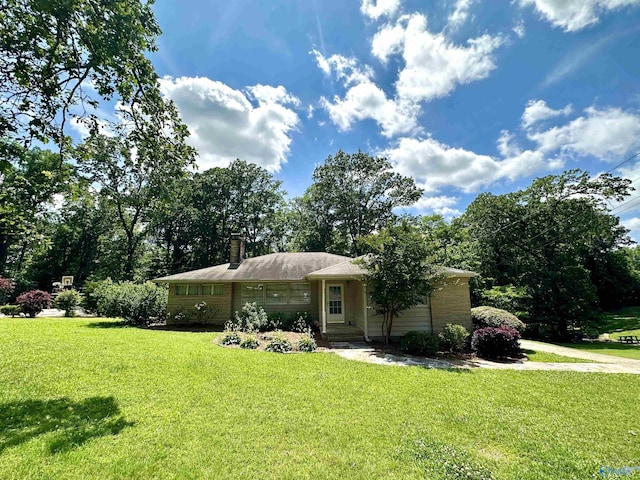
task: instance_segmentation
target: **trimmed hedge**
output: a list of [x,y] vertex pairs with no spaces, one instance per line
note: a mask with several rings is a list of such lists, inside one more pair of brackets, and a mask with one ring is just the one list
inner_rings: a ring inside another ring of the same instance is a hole
[[164,320],[166,315],[168,293],[166,288],[157,286],[150,282],[139,284],[128,282],[115,283],[109,280],[97,283],[90,294],[90,300],[88,304],[95,305],[96,312],[99,316],[110,317],[121,317],[129,323],[140,325],[147,324],[154,320],[159,321]]
[[454,353],[460,353],[468,348],[468,342],[470,335],[468,331],[464,326],[457,324],[447,324],[438,335],[441,348]]
[[498,327],[488,327],[479,329],[474,331],[471,344],[472,348],[481,358],[490,358],[516,357],[520,355],[520,347],[519,343],[520,337],[520,333],[516,329],[509,327],[502,326]]
[[480,328],[491,327],[496,328],[502,326],[509,327],[515,329],[519,332],[523,332],[525,328],[525,324],[514,315],[504,310],[487,306],[480,306],[471,309],[471,315],[473,324],[476,329]]

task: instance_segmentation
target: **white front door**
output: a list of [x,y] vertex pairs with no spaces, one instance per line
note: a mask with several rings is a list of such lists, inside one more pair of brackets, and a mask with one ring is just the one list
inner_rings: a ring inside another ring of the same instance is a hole
[[327,320],[328,323],[344,323],[345,319],[344,312],[344,305],[343,284],[327,284],[327,306],[326,304]]

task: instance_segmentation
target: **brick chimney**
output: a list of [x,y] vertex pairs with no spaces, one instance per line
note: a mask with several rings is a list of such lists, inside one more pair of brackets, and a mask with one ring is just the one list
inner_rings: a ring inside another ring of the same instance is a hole
[[245,253],[244,236],[240,233],[232,233],[230,243],[230,262],[229,269],[237,269],[244,259]]

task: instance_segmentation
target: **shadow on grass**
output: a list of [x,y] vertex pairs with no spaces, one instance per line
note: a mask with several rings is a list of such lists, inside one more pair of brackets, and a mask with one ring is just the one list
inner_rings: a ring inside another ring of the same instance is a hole
[[133,324],[123,321],[98,321],[89,323],[85,326],[88,328],[106,329],[125,328],[136,328],[148,330],[170,331],[187,332],[222,332],[225,328],[220,325],[197,324],[181,325],[168,325],[162,324],[140,325]]
[[77,447],[94,438],[117,434],[125,428],[135,424],[125,420],[121,413],[114,397],[91,397],[76,403],[66,398],[47,400],[31,400],[8,402],[0,405],[0,454],[7,448],[19,445],[42,435],[48,435],[47,447],[50,454],[61,453]]
[[613,342],[583,342],[579,343],[563,343],[559,345],[576,349],[581,350],[610,350],[633,351],[640,351],[640,345],[635,344],[629,344]]
[[626,307],[613,312],[607,312],[602,315],[602,331],[611,333],[617,331],[632,330],[640,328],[640,307]]

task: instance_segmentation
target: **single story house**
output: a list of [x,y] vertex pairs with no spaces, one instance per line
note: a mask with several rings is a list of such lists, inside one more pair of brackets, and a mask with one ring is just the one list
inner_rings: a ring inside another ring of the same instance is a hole
[[[222,325],[248,302],[256,302],[268,312],[292,312],[306,311],[321,327],[323,334],[333,339],[358,337],[367,339],[382,337],[382,317],[376,313],[370,299],[370,286],[365,283],[366,270],[349,257],[321,252],[277,253],[244,259],[244,238],[239,234],[232,234],[229,263],[158,278],[153,282],[169,285],[168,304],[169,324],[181,323],[179,312],[189,311],[198,303],[205,302],[210,313],[209,322]],[[446,323],[461,324],[471,330],[470,299],[468,280],[474,272],[444,267],[446,278],[423,303],[401,313],[394,320],[392,335],[399,336],[413,330],[437,333]]]

